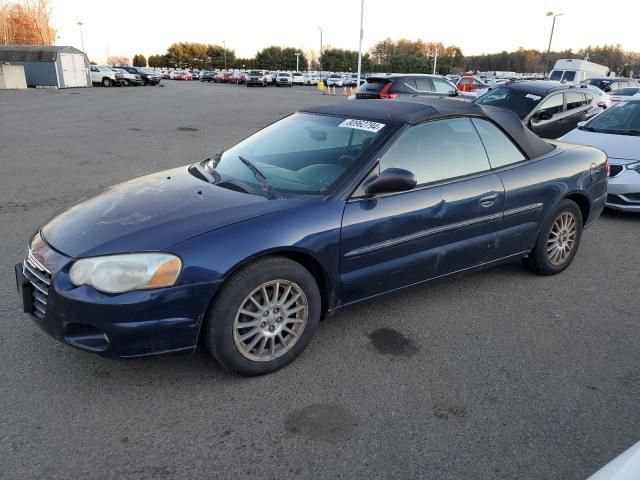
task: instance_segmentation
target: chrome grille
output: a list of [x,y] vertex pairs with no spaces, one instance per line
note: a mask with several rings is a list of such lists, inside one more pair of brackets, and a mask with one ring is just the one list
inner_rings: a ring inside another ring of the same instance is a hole
[[23,262],[23,273],[29,281],[32,287],[32,314],[39,319],[45,318],[49,287],[51,282],[51,274],[32,254],[30,250],[27,257]]
[[623,171],[623,166],[621,165],[614,164],[610,164],[610,168],[609,177],[614,177],[621,173],[622,169]]

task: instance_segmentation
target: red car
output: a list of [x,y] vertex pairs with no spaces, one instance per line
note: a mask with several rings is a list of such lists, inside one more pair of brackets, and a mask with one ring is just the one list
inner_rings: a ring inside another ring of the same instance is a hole
[[176,74],[174,77],[175,80],[187,80],[191,81],[193,77],[192,76],[190,73],[186,72],[183,72]]
[[246,79],[247,73],[245,72],[234,72],[231,76],[229,82],[235,84],[242,84],[246,83]]
[[474,90],[479,89],[487,88],[489,86],[483,82],[475,76],[462,76],[455,85],[457,89],[462,92],[470,92]]

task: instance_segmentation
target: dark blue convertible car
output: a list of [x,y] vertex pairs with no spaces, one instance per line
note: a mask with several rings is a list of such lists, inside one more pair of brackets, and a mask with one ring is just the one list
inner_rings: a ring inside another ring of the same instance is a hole
[[302,352],[311,339],[321,318],[351,304],[434,279],[520,257],[535,272],[554,275],[568,267],[577,252],[584,227],[599,217],[606,198],[608,165],[605,154],[594,148],[544,141],[533,134],[509,111],[451,100],[351,102],[302,110],[271,125],[229,149],[199,163],[139,178],[110,188],[54,217],[30,240],[27,258],[15,268],[24,308],[44,331],[70,345],[108,357],[136,357],[195,349],[200,339],[223,366],[246,375],[262,374],[281,368]]

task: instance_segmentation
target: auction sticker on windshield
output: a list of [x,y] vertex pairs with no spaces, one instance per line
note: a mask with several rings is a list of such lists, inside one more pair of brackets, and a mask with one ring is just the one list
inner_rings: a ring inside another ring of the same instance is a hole
[[347,119],[340,124],[339,127],[343,127],[367,131],[369,132],[376,133],[382,129],[386,124],[369,121],[354,119]]

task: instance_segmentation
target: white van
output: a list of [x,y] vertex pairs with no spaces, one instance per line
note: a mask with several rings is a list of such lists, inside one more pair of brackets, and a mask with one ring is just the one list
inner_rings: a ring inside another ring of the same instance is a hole
[[549,80],[560,81],[569,84],[576,84],[593,77],[605,77],[609,75],[609,68],[601,65],[584,60],[574,59],[560,59],[556,61],[553,69],[550,73]]

